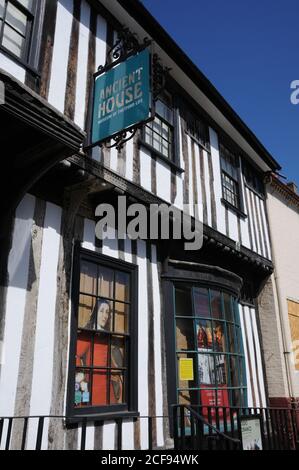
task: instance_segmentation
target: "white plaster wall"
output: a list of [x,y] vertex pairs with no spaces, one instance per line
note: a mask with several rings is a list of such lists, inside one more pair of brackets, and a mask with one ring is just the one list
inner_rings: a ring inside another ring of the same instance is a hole
[[62,113],[64,110],[65,96],[67,79],[67,75],[69,52],[73,15],[73,0],[59,0],[57,9],[56,24],[54,43],[53,55],[50,84],[48,101]]
[[147,190],[151,192],[151,172],[152,158],[150,152],[146,149],[142,147],[140,150],[140,178],[141,186],[145,188]]
[[157,171],[156,175],[157,181],[157,195],[165,201],[170,203],[171,197],[171,173],[169,165],[166,164],[158,159],[157,158],[156,167]]
[[211,152],[211,156],[214,174],[214,186],[216,206],[217,222],[217,230],[223,234],[226,234],[225,215],[225,210],[223,204],[221,203],[222,193],[222,185],[221,178],[220,161],[219,150],[218,137],[215,131],[211,128],[209,128],[210,138]]
[[76,99],[75,114],[74,121],[80,128],[84,129],[85,125],[85,113],[86,103],[87,81],[88,54],[89,48],[89,39],[90,11],[90,7],[86,0],[83,0],[81,7],[80,25],[79,34],[78,62],[77,69],[77,80]]
[[26,301],[27,285],[33,221],[35,202],[35,198],[27,194],[17,208],[12,243],[12,248],[9,255],[8,264],[9,286],[7,292],[3,352],[1,360],[0,377],[0,416],[14,416],[15,401],[19,367],[23,326]]
[[20,81],[20,82],[25,83],[25,80],[26,72],[25,68],[18,64],[13,60],[8,57],[2,53],[0,53],[0,69],[2,69],[7,72]]
[[[47,203],[44,226],[40,273],[40,280],[38,297],[35,341],[33,371],[30,407],[30,416],[47,416],[50,414],[52,394],[53,358],[55,345],[54,340],[56,305],[57,281],[57,271],[61,236],[60,231],[62,213],[61,208],[51,203]],[[37,423],[30,421],[28,428],[28,434],[27,449],[35,449],[37,430]],[[44,448],[47,448],[47,427],[48,423],[45,423],[44,429],[43,440]]]
[[[261,349],[256,317],[256,313],[255,309],[245,306],[239,306],[240,319],[245,357],[248,400],[248,406],[267,407],[264,378]],[[254,402],[254,398],[255,396],[255,404]]]

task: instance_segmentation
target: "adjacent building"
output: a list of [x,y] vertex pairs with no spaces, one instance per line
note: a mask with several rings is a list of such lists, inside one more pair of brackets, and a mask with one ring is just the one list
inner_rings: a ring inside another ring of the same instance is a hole
[[[0,107],[2,126],[2,148],[7,149],[1,174],[1,200],[0,339],[3,345],[0,372],[0,417],[46,417],[43,421],[29,419],[24,433],[24,420],[2,420],[2,447],[35,448],[37,435],[39,447],[52,449],[78,449],[83,441],[87,449],[145,449],[150,445],[161,448],[171,446],[174,433],[172,417],[173,405],[195,406],[204,417],[223,429],[227,407],[234,414],[248,409],[265,410],[271,403],[268,398],[290,396],[284,379],[273,377],[272,370],[283,374],[284,365],[281,346],[272,357],[270,353],[274,337],[280,337],[280,320],[269,306],[273,295],[263,304],[261,300],[274,269],[266,203],[264,176],[279,170],[279,165],[213,86],[140,3],[135,0],[0,0],[0,78],[5,90],[5,102]],[[152,40],[152,51],[169,72],[157,99],[155,120],[146,124],[121,148],[96,147],[89,151],[85,150],[93,77],[98,67],[114,59],[109,52],[115,43],[122,47],[129,30],[141,44],[145,37]],[[123,240],[112,226],[109,230],[116,235],[102,241],[96,237],[96,209],[102,202],[116,207],[119,195],[125,196],[128,205],[137,202],[149,208],[151,204],[166,204],[182,211],[185,205],[194,220],[198,206],[202,208],[203,228],[203,247],[196,251],[185,251],[184,240]],[[294,291],[284,290],[282,294],[291,316],[298,298],[294,271]],[[222,407],[222,418],[216,421],[218,411],[208,412],[215,406]],[[269,204],[276,204],[276,198],[269,193]],[[296,247],[294,218],[293,243]],[[295,209],[290,207],[290,220]]]
[[[290,403],[298,404],[299,386],[299,372],[298,357],[299,335],[299,298],[298,245],[299,227],[298,206],[299,198],[296,185],[292,183],[285,184],[277,175],[269,174],[267,178],[267,205],[273,257],[275,268],[260,301],[265,302],[267,298],[265,292],[273,290],[273,304],[279,333],[278,341],[273,341],[271,348],[269,343],[264,345],[265,349],[265,354],[269,359],[269,392],[272,397],[271,401],[274,406],[284,406]],[[277,362],[277,368],[271,370],[271,355],[275,349],[281,363]]]

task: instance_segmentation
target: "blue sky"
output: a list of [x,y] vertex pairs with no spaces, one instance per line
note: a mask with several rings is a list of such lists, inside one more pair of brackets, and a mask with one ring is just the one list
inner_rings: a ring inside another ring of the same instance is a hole
[[208,78],[283,167],[281,173],[299,184],[299,106],[292,105],[290,99],[290,83],[294,80],[299,80],[299,0],[212,0],[208,2],[201,0],[143,0],[143,3],[186,53]]

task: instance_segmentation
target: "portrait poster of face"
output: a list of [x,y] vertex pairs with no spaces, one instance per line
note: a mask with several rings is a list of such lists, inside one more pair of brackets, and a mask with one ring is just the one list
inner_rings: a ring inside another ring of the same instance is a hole
[[[115,369],[124,367],[124,344],[122,339],[116,336],[111,338],[111,344],[109,349],[109,337],[108,332],[111,331],[112,307],[112,302],[105,299],[98,299],[96,303],[77,338],[76,366],[77,368],[75,379],[75,407],[94,406],[102,406],[108,403],[123,403],[123,376],[121,372]],[[109,376],[101,366],[106,366],[109,361],[109,351],[111,352],[111,365],[113,371]],[[90,366],[97,366],[96,370],[92,372]]]

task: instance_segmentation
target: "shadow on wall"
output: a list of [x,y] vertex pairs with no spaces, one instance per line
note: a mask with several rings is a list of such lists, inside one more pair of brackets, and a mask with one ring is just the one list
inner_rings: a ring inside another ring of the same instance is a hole
[[60,235],[60,221],[58,222],[56,213],[50,209],[53,204],[48,204],[44,201],[39,200],[32,196],[27,194],[19,205],[16,211],[11,250],[9,254],[8,267],[8,273],[9,277],[8,282],[8,286],[30,291],[33,284],[37,279],[39,268],[36,264],[38,261],[33,255],[33,239],[40,236],[40,242],[42,245],[42,235],[45,229],[50,229]]

